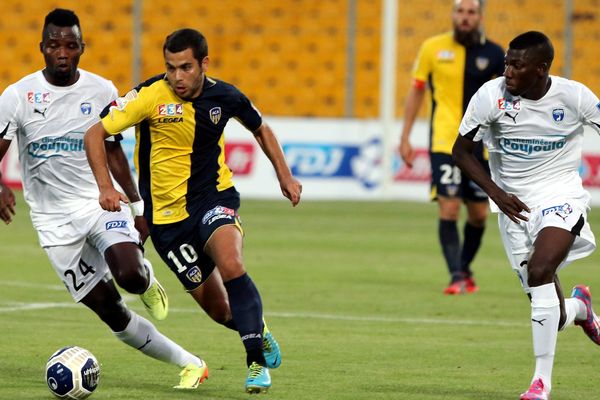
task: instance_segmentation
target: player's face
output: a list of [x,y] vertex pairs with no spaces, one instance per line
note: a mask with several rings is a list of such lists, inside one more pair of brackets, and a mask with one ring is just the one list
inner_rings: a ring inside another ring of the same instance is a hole
[[59,86],[64,86],[73,84],[77,78],[77,68],[80,57],[84,50],[84,45],[79,28],[75,25],[71,27],[59,27],[52,24],[48,24],[43,40],[40,44],[40,48],[44,56],[45,64],[44,74],[47,80],[52,84]]
[[194,57],[192,49],[189,48],[183,51],[175,53],[165,50],[164,54],[167,72],[167,78],[170,85],[177,95],[184,100],[189,100],[198,96],[201,92],[205,73],[208,67],[209,58],[205,57],[201,63]]
[[456,0],[453,10],[452,17],[454,29],[457,35],[471,34],[479,30],[481,19],[480,5],[478,0]]
[[506,88],[509,93],[515,96],[520,96],[529,99],[528,95],[533,88],[537,87],[540,81],[545,75],[542,67],[529,56],[526,49],[521,50],[509,49],[506,54],[505,59],[505,68],[504,75],[506,84]]

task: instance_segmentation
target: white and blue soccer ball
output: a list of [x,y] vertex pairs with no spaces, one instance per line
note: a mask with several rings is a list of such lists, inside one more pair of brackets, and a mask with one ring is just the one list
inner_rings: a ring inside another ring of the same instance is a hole
[[75,346],[69,346],[60,349],[53,354],[48,360],[46,367],[46,382],[51,392],[58,397],[78,400],[86,398],[92,394],[97,387],[99,382],[100,368],[98,361],[92,353],[83,348]]

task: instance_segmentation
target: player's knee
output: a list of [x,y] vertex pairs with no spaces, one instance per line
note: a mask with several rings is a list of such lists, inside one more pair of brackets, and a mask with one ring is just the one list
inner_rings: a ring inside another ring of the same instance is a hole
[[118,267],[112,272],[115,280],[121,288],[130,293],[137,294],[141,294],[148,288],[149,282],[149,277],[145,267],[142,265],[130,265],[126,267]]
[[217,267],[221,276],[224,281],[228,281],[236,278],[242,276],[245,272],[245,268],[241,258],[233,258],[235,259],[230,259],[225,262],[220,263]]
[[528,286],[531,287],[541,286],[542,285],[553,282],[554,272],[551,268],[545,267],[549,264],[534,264],[530,263],[528,266]]

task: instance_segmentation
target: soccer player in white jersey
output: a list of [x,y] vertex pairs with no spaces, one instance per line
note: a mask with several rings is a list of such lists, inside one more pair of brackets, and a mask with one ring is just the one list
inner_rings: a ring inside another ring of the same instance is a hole
[[[580,326],[593,342],[600,345],[600,321],[592,310],[590,289],[584,285],[575,285],[570,298],[564,298],[557,274],[559,270],[572,261],[589,255],[596,248],[594,236],[587,221],[590,195],[583,187],[578,171],[581,160],[584,124],[590,125],[600,133],[600,100],[584,84],[549,74],[554,52],[551,42],[543,33],[531,31],[520,35],[511,41],[506,55],[504,76],[487,83],[472,98],[463,118],[453,150],[453,156],[460,168],[474,179],[486,192],[493,202],[492,211],[499,212],[499,228],[508,257],[531,301],[531,320],[535,366],[530,388],[520,396],[522,400],[544,400],[549,398],[557,332],[574,323]],[[490,154],[491,179],[485,172],[472,154],[475,144],[482,139]]]
[[[166,318],[168,307],[166,295],[154,276],[150,264],[144,260],[141,245],[149,234],[142,217],[136,218],[135,224],[129,206],[117,213],[103,211],[98,202],[99,193],[83,147],[83,136],[87,129],[99,120],[99,113],[106,104],[117,97],[117,90],[111,82],[99,76],[77,68],[84,46],[79,20],[73,10],[57,9],[46,15],[40,48],[45,60],[45,69],[32,73],[7,88],[0,98],[0,161],[5,154],[12,140],[17,138],[25,198],[30,207],[32,222],[38,233],[39,240],[56,272],[76,302],[81,302],[97,314],[110,328],[118,339],[149,356],[184,368],[177,388],[188,389],[197,387],[209,374],[204,362],[159,332],[152,323],[127,308],[115,286],[113,279],[128,292],[139,294],[151,315],[158,319]],[[118,141],[106,141],[112,175],[133,203],[137,202],[134,214],[141,215],[143,205],[131,176],[127,161]],[[0,218],[8,225],[14,214],[15,198],[9,188],[0,182]]]

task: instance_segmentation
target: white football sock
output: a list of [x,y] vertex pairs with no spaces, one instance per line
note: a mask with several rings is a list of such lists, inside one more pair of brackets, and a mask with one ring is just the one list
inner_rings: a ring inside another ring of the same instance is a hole
[[565,303],[566,319],[564,324],[561,330],[563,330],[568,326],[572,325],[575,320],[585,320],[587,317],[587,310],[585,304],[580,300],[576,298],[566,298]]
[[541,378],[550,393],[552,372],[560,315],[560,304],[554,283],[550,283],[536,287],[531,287],[531,317],[534,354],[536,359],[536,366],[533,380]]
[[196,356],[190,353],[174,342],[159,332],[152,323],[130,310],[131,315],[131,319],[124,331],[118,332],[113,332],[117,338],[130,346],[155,359],[177,365],[184,368],[189,363],[199,366],[203,366],[203,361]]

